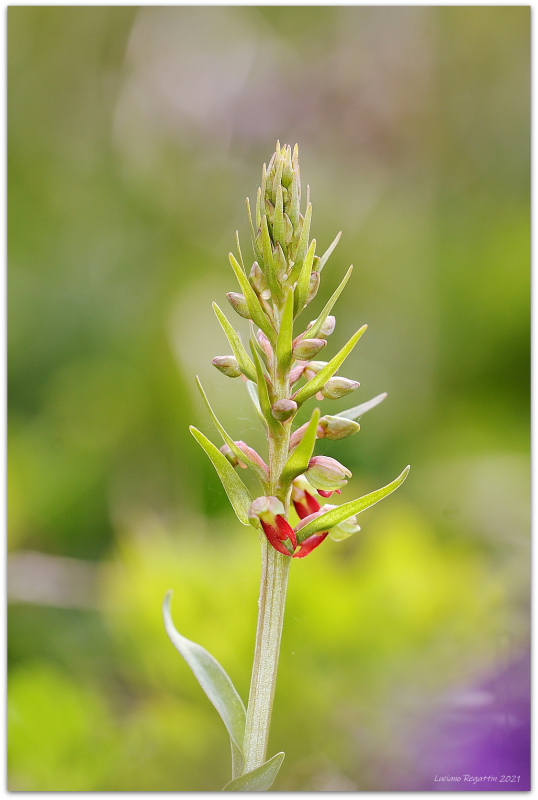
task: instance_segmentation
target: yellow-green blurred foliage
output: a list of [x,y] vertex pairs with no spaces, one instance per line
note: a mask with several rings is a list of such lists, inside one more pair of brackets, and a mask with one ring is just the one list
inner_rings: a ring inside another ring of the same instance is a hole
[[[164,632],[161,609],[165,592],[172,587],[175,625],[218,657],[246,700],[254,641],[260,564],[257,534],[237,524],[211,466],[187,431],[192,421],[218,441],[194,387],[199,373],[229,432],[263,451],[263,440],[242,383],[220,376],[209,362],[228,348],[210,305],[236,286],[226,259],[237,227],[249,251],[244,196],[252,196],[276,139],[300,146],[303,181],[312,187],[314,235],[322,252],[341,228],[343,238],[327,266],[309,318],[313,319],[352,262],[357,266],[339,303],[332,352],[364,321],[370,325],[343,374],[361,381],[356,403],[388,390],[388,400],[361,420],[361,433],[342,442],[320,442],[319,451],[337,457],[355,473],[343,501],[386,484],[411,462],[411,476],[395,496],[361,515],[362,533],[340,544],[328,541],[308,558],[293,564],[270,748],[287,752],[275,789],[370,790],[413,788],[420,771],[415,746],[421,731],[452,688],[477,682],[526,648],[528,636],[529,551],[529,8],[521,7],[10,7],[9,12],[9,236],[10,546],[13,559],[38,550],[65,566],[82,560],[96,579],[96,591],[69,603],[69,592],[30,603],[20,582],[10,607],[10,786],[23,791],[218,790],[229,778],[229,743],[220,720]],[[45,575],[27,574],[37,600]],[[325,414],[346,403],[324,401]]]

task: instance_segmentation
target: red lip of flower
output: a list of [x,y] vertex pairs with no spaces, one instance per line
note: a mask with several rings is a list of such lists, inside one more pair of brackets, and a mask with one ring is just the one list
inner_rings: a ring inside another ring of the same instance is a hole
[[325,507],[320,507],[318,502],[313,496],[309,494],[311,506],[317,505],[316,511],[304,516],[294,530],[284,516],[285,508],[277,497],[261,497],[256,499],[250,508],[249,517],[252,524],[257,528],[260,524],[270,544],[278,551],[284,555],[296,558],[302,558],[308,555],[321,544],[328,535],[329,531],[313,534],[300,544],[297,540],[297,534],[305,525],[325,511]]

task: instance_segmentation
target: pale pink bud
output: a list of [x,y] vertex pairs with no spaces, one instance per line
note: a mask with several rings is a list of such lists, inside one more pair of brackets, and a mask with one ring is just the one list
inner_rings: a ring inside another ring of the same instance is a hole
[[267,280],[257,261],[255,261],[252,267],[249,277],[250,282],[257,294],[264,299],[269,299],[271,295],[270,291],[268,287]]
[[342,417],[326,415],[320,419],[319,423],[323,430],[324,436],[319,438],[326,438],[330,440],[340,440],[360,430],[360,426],[357,422]]
[[306,304],[309,304],[315,297],[318,291],[320,284],[320,272],[312,271],[310,278],[310,284],[308,292],[306,299]]
[[304,474],[311,485],[318,490],[331,491],[335,491],[347,484],[347,478],[352,478],[352,472],[335,459],[327,456],[315,456],[310,460],[308,469]]
[[218,356],[212,359],[212,364],[221,372],[229,377],[235,378],[241,376],[241,370],[236,358],[231,355],[229,356]]
[[285,421],[294,415],[298,407],[296,402],[290,399],[280,399],[272,407],[272,414],[274,418],[281,421]]
[[[326,337],[332,334],[335,328],[336,320],[334,316],[329,315],[326,319],[321,328],[317,336]],[[315,324],[315,320],[309,323],[307,330],[308,330]]]
[[309,360],[319,353],[327,343],[325,339],[317,338],[313,339],[301,339],[293,348],[293,355],[295,359],[302,360]]
[[360,383],[343,377],[334,377],[329,379],[321,391],[324,397],[328,399],[338,399],[352,392],[360,386]]
[[231,305],[236,312],[242,317],[247,319],[251,319],[250,313],[249,311],[247,302],[244,295],[234,292],[229,292],[226,296]]

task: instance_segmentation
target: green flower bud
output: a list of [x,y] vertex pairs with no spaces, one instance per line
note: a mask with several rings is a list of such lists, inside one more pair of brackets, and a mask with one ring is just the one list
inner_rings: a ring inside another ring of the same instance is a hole
[[228,356],[218,356],[212,359],[212,363],[218,370],[229,377],[233,378],[238,377],[242,374],[237,359],[232,355]]
[[272,414],[274,418],[280,421],[285,421],[294,415],[298,407],[296,402],[290,399],[280,399],[272,407]]
[[342,377],[332,377],[325,385],[321,392],[323,396],[328,399],[338,399],[350,393],[359,387],[361,383]]
[[330,440],[339,440],[347,437],[360,430],[360,425],[355,421],[336,416],[326,415],[319,420],[319,424],[323,430],[324,434],[322,438],[326,438]]
[[234,292],[228,292],[226,296],[232,307],[239,315],[246,319],[251,319],[250,313],[249,311],[247,302],[244,295]]
[[327,343],[325,339],[316,338],[318,339],[301,339],[293,348],[293,357],[298,360],[308,360],[318,354]]

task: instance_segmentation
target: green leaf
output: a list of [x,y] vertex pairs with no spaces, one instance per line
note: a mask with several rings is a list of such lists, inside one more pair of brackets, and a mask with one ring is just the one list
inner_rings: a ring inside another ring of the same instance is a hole
[[239,262],[244,272],[245,270],[244,262],[243,260],[241,248],[240,246],[239,233],[240,232],[236,231],[236,242],[239,258]]
[[195,426],[190,426],[189,430],[193,436],[207,454],[214,466],[232,506],[240,522],[244,525],[249,526],[248,513],[250,507],[252,503],[252,498],[246,487],[231,464],[221,451],[202,433]]
[[362,415],[382,402],[387,397],[387,393],[383,393],[368,401],[342,412],[340,412],[334,415],[335,416],[352,420],[358,420]]
[[251,232],[252,244],[253,248],[256,258],[259,262],[262,258],[262,254],[257,245],[256,240],[256,232],[253,224],[251,211],[249,198],[247,196],[246,201],[247,211]]
[[290,287],[287,292],[281,323],[276,345],[276,355],[277,365],[280,372],[285,373],[290,369],[292,361],[294,304],[294,293],[292,288]]
[[313,413],[304,435],[299,444],[294,450],[290,456],[282,472],[280,483],[281,487],[286,490],[295,478],[306,471],[315,446],[320,415],[320,410],[316,408]]
[[299,404],[304,402],[323,388],[329,379],[334,375],[346,358],[351,352],[364,332],[366,331],[368,325],[363,325],[351,338],[347,343],[328,364],[299,390],[299,391],[291,397]]
[[295,290],[294,317],[298,316],[304,308],[310,287],[310,278],[312,270],[312,266],[316,247],[316,240],[313,239],[310,246],[300,271]]
[[276,333],[264,311],[255,292],[254,291],[248,279],[235,258],[232,253],[228,253],[230,262],[241,288],[242,292],[246,299],[250,314],[252,319],[267,336],[274,345],[276,337]]
[[246,384],[248,393],[257,413],[264,424],[266,423],[261,410],[257,388],[257,384],[250,380],[248,380]]
[[339,506],[321,515],[313,520],[298,532],[298,541],[303,541],[309,536],[318,532],[328,530],[351,517],[360,513],[390,494],[400,486],[406,478],[411,466],[407,466],[397,479],[386,486],[363,497]]
[[215,658],[201,646],[185,638],[176,630],[171,615],[171,604],[172,592],[168,591],[163,606],[164,623],[168,634],[174,645],[190,667],[205,693],[220,715],[228,731],[232,743],[233,765],[234,778],[242,772],[244,760],[242,750],[246,718],[246,713],[244,705],[230,678]]
[[283,194],[280,182],[277,187],[276,194],[275,209],[273,221],[273,235],[274,241],[280,243],[282,247],[285,247],[286,241],[285,231],[286,231],[283,213]]
[[340,231],[337,235],[332,243],[327,250],[323,255],[320,260],[318,267],[318,271],[321,272],[324,266],[329,258],[336,247],[341,237],[342,232]]
[[307,207],[300,234],[299,240],[295,254],[295,263],[288,279],[288,283],[292,284],[296,282],[299,276],[308,247],[310,228],[312,213],[312,206],[308,201]]
[[319,316],[312,326],[308,331],[309,338],[317,338],[320,331],[338,298],[345,287],[350,277],[353,270],[353,266],[350,266],[346,274],[340,284],[327,303]]
[[258,463],[254,461],[237,446],[235,442],[226,431],[216,416],[211,406],[198,376],[196,376],[196,382],[213,420],[218,430],[224,441],[230,448],[237,457],[254,471],[260,480],[264,487],[268,477],[266,472]]
[[275,419],[272,414],[272,407],[267,384],[263,370],[260,357],[257,351],[255,340],[251,337],[250,345],[253,356],[257,374],[257,380],[258,396],[261,410],[265,424],[277,435],[281,435],[283,430],[282,424]]
[[268,225],[267,216],[263,215],[261,223],[264,272],[272,295],[279,303],[283,296],[281,287],[278,281],[275,266],[272,249],[272,244],[269,232]]
[[244,347],[238,334],[231,325],[222,311],[217,304],[213,301],[213,308],[218,319],[227,337],[233,352],[244,375],[251,380],[255,381],[256,375],[254,364],[248,355]]
[[259,767],[242,775],[234,780],[230,781],[223,789],[223,791],[246,791],[244,792],[268,791],[271,787],[278,773],[286,754],[282,752],[277,754]]

